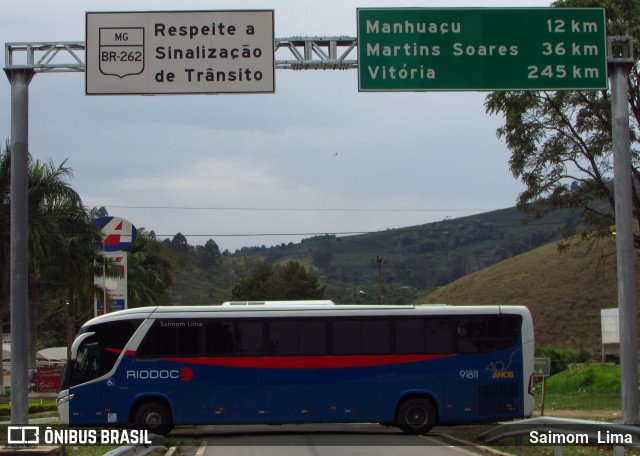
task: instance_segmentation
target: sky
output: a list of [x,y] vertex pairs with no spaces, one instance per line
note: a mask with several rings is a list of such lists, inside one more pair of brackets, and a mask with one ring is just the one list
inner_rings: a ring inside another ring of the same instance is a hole
[[[193,246],[213,239],[222,250],[295,242],[321,233],[343,235],[406,227],[513,206],[523,187],[511,174],[508,164],[510,152],[496,134],[503,118],[486,114],[483,102],[488,92],[429,92],[375,93],[358,91],[357,70],[307,71],[275,70],[275,94],[120,96],[86,96],[83,73],[36,74],[29,87],[29,149],[33,158],[66,165],[74,170],[70,183],[88,207],[106,207],[110,215],[121,217],[165,239],[182,232]],[[3,0],[0,9],[0,40],[4,42],[85,41],[85,12],[256,9],[274,9],[276,39],[297,36],[356,36],[356,9],[362,7],[546,7],[550,2],[538,0],[413,0],[400,4],[394,0],[183,0],[179,1],[146,0]],[[0,140],[10,138],[10,83],[0,81]]]

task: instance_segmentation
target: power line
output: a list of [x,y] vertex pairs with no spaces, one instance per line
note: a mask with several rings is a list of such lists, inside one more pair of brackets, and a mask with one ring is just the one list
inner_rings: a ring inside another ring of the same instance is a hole
[[[274,212],[309,212],[313,211],[324,212],[457,212],[476,212],[485,213],[502,209],[484,209],[480,208],[470,209],[454,209],[420,208],[407,209],[397,208],[301,208],[229,207],[207,206],[194,207],[190,206],[152,206],[130,205],[88,205],[88,207],[111,209],[139,209],[162,210],[179,210],[190,211],[194,210],[207,211],[251,211]],[[375,234],[392,231],[396,233],[429,232],[452,229],[448,226],[436,227],[431,226],[423,228],[389,228],[385,230],[334,231],[312,232],[296,232],[284,233],[280,232],[270,233],[217,233],[203,234],[195,233],[191,234],[180,233],[186,237],[227,238],[276,237],[313,236],[342,236]],[[490,220],[485,220],[482,227],[494,229],[522,227],[528,226],[520,223],[516,224],[508,224],[492,225]],[[565,223],[536,221],[532,226],[545,225],[552,225],[561,226]],[[175,234],[154,234],[159,238],[172,238]],[[429,225],[441,222],[428,222]],[[491,225],[484,225],[486,222]]]
[[[380,233],[383,231],[352,231],[350,232],[322,232],[300,233],[255,233],[233,234],[190,234],[180,233],[186,237],[258,237],[281,236],[322,236],[329,235],[342,236],[347,235],[370,234]],[[176,234],[154,234],[158,237],[172,237]]]
[[[302,232],[280,233],[239,233],[231,234],[227,233],[219,234],[192,234],[180,233],[186,237],[249,237],[292,236],[340,236],[370,234],[378,234],[391,232],[400,233],[425,232],[425,233],[451,230],[450,227],[432,227],[428,228],[390,228],[385,230],[367,231],[353,231],[333,232],[329,231],[321,232]],[[489,225],[483,226],[480,228],[492,229],[501,228],[532,227],[544,225],[564,226],[563,222],[535,222],[535,225],[510,224],[500,225]],[[155,233],[156,237],[168,238],[176,235],[174,234],[159,234]]]
[[249,207],[198,207],[176,206],[140,206],[118,205],[87,205],[88,207],[97,208],[103,207],[106,209],[140,209],[163,210],[188,210],[227,211],[263,211],[284,212],[289,211],[293,212],[298,211],[302,212],[306,211],[331,212],[487,212],[499,209],[474,208],[476,209],[449,209],[427,208],[281,208]]

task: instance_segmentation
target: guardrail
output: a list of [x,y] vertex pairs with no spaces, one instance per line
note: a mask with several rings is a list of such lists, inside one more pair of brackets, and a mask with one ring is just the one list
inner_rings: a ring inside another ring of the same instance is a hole
[[550,417],[541,417],[502,424],[480,435],[479,438],[488,443],[495,443],[508,438],[515,438],[516,445],[523,445],[523,438],[528,438],[528,444],[537,445],[554,445],[554,456],[562,456],[564,452],[563,447],[567,445],[587,445],[612,446],[614,456],[624,456],[625,447],[640,448],[640,427],[596,421]]

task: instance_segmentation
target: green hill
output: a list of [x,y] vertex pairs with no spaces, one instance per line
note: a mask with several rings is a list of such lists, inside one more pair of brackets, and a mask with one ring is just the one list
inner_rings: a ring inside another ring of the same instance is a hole
[[581,345],[591,350],[599,350],[601,337],[600,322],[600,309],[617,307],[615,244],[612,238],[590,248],[585,245],[577,245],[562,253],[558,252],[556,243],[552,243],[509,259],[455,281],[420,299],[419,303],[478,304],[512,304],[528,306],[533,316],[537,342],[558,347]]
[[[524,223],[525,216],[515,207],[470,216],[444,220],[427,224],[364,234],[338,237],[333,235],[315,236],[296,244],[290,243],[272,247],[246,247],[234,253],[231,258],[258,257],[270,263],[279,263],[294,260],[313,267],[315,272],[329,287],[329,298],[339,302],[352,302],[357,298],[365,299],[369,302],[375,302],[377,279],[377,267],[372,260],[379,256],[385,259],[382,269],[382,278],[384,290],[384,303],[405,303],[412,302],[429,291],[449,283],[456,279],[562,237],[563,230],[577,226],[579,217],[567,209],[555,211],[541,220],[534,220]],[[360,294],[361,289],[367,293]]]

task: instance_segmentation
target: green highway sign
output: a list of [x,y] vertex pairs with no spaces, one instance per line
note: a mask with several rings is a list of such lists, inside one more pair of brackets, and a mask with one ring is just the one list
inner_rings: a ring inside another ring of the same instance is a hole
[[594,90],[607,88],[606,30],[604,8],[359,8],[358,13],[358,78],[360,91],[495,90]]

